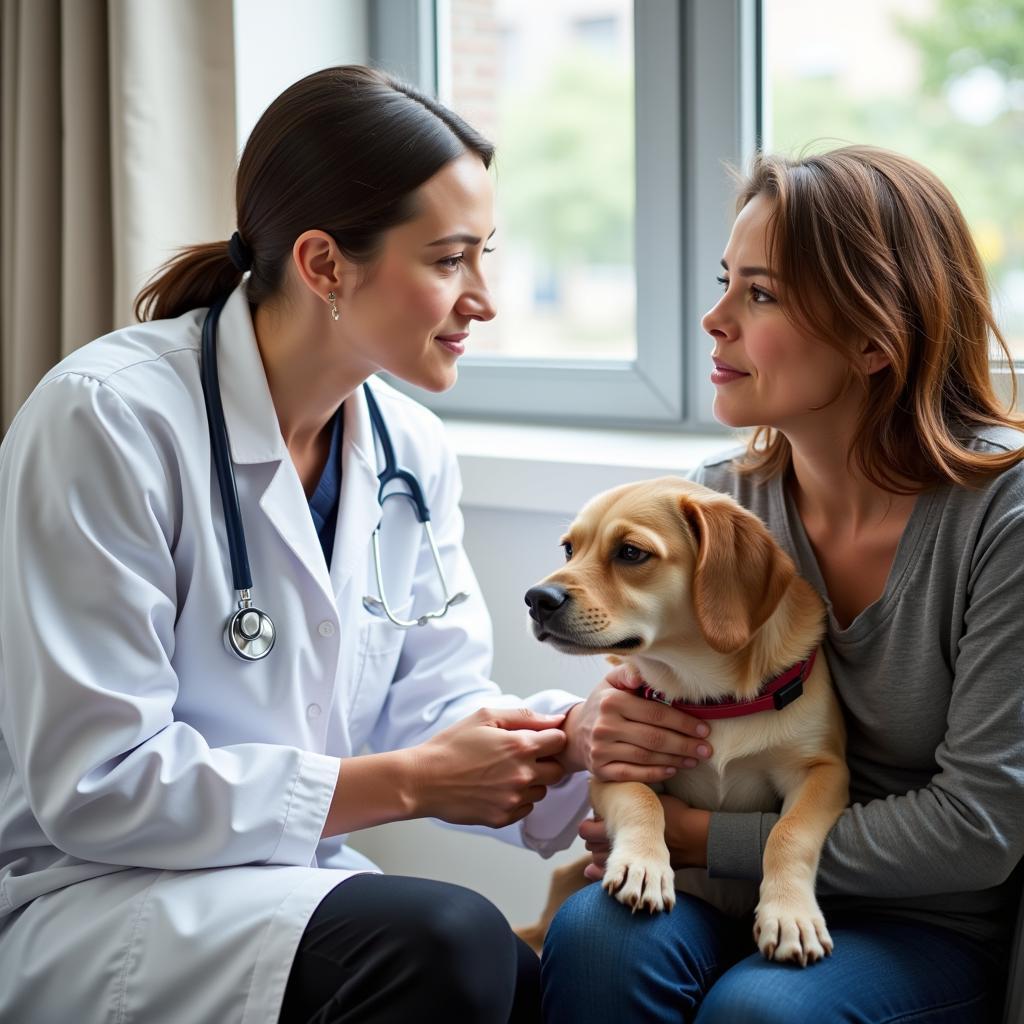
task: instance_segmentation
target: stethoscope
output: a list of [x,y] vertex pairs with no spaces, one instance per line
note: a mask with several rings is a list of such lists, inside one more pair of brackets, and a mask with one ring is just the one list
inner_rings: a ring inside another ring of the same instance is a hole
[[[234,589],[238,596],[238,608],[227,620],[224,636],[228,649],[246,661],[257,661],[269,654],[276,640],[275,626],[269,615],[252,604],[252,582],[235,479],[229,452],[228,434],[220,394],[216,352],[217,321],[229,296],[225,295],[212,304],[202,325],[201,378],[211,439],[212,456],[221,494]],[[412,503],[430,548],[443,596],[443,604],[439,609],[409,620],[396,617],[385,593],[380,550],[381,517],[371,537],[378,597],[364,596],[362,605],[373,614],[386,619],[399,629],[409,629],[445,615],[450,607],[468,599],[466,592],[450,594],[430,521],[430,515],[420,484],[413,473],[396,465],[393,446],[377,402],[369,386],[364,382],[363,389],[369,412],[373,433],[383,452],[384,468],[378,475],[379,484],[378,501],[382,509],[385,501],[396,496],[406,498]],[[386,487],[396,480],[406,484],[408,491],[396,490],[385,495]]]

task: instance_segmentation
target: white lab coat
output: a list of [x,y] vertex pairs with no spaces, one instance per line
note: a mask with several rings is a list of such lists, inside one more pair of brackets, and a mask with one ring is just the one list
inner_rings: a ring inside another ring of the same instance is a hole
[[[25,1024],[276,1022],[294,951],[310,915],[327,892],[355,872],[375,869],[340,838],[320,839],[340,766],[347,755],[414,745],[479,707],[520,705],[490,683],[490,621],[462,547],[458,470],[436,417],[381,382],[372,382],[400,462],[415,472],[424,488],[450,585],[473,596],[427,627],[402,632],[362,609],[363,594],[375,594],[370,539],[379,517],[376,452],[361,390],[344,405],[343,480],[332,566],[326,566],[302,488],[278,428],[242,287],[222,311],[218,343],[221,389],[254,584],[253,596],[278,625],[277,645],[264,661],[246,664],[225,649],[221,632],[236,602],[198,372],[202,311],[122,330],[83,347],[50,372],[20,411],[0,450],[0,1019]],[[437,607],[438,591],[430,556],[407,501],[388,501],[381,530],[387,594],[403,616]],[[502,831],[505,838],[548,854],[568,845],[585,810],[584,780],[578,776],[553,789],[525,821]],[[539,711],[562,711],[578,697],[550,690],[524,702]]]

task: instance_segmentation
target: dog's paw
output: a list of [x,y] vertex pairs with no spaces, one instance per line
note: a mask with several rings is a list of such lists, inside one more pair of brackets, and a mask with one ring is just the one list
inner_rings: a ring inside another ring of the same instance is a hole
[[805,966],[832,954],[833,944],[820,910],[813,900],[808,906],[793,906],[774,901],[770,902],[762,901],[755,910],[754,938],[762,954],[769,960],[794,963]]
[[667,847],[661,851],[638,854],[625,849],[619,852],[614,846],[605,867],[603,887],[620,902],[634,910],[645,909],[650,913],[673,909],[675,902],[674,873],[671,866]]

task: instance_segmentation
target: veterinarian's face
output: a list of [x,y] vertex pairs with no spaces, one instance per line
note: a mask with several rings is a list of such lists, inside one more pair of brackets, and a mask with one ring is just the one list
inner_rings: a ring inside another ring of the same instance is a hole
[[469,152],[449,162],[416,191],[417,216],[385,232],[380,253],[363,280],[363,268],[355,267],[352,276],[361,282],[346,293],[340,324],[346,357],[358,356],[370,373],[382,368],[403,380],[430,391],[439,392],[453,386],[457,377],[457,361],[465,350],[472,322],[492,320],[496,312],[485,279],[484,254],[491,250],[487,240],[493,232],[493,182],[479,157]]
[[745,206],[736,219],[722,262],[723,296],[704,317],[701,325],[714,340],[712,381],[716,389],[713,411],[718,420],[732,427],[773,426],[787,434],[813,423],[818,430],[824,418],[840,414],[835,399],[844,392],[847,379],[847,362],[831,346],[800,330],[783,312],[779,301],[786,283],[778,280],[767,260],[767,229],[773,203],[759,195]]

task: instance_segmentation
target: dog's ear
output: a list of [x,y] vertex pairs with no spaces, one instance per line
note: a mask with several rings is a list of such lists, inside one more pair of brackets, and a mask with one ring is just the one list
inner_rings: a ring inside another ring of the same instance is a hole
[[698,625],[709,646],[721,653],[731,653],[745,646],[755,632],[772,614],[795,575],[794,563],[781,549],[758,518],[726,500],[700,501],[684,495],[680,502],[682,512],[697,542],[697,560],[693,583],[693,603]]

